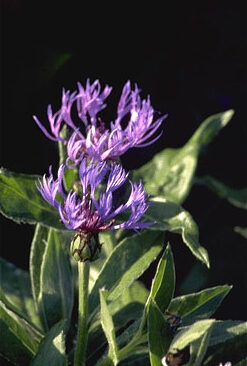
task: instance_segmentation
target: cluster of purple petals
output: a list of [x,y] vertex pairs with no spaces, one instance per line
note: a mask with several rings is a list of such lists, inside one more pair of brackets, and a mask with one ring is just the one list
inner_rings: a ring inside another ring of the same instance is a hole
[[[44,199],[58,210],[61,219],[66,228],[70,230],[75,230],[84,233],[97,233],[103,230],[109,229],[113,230],[119,228],[134,229],[149,227],[152,223],[148,223],[141,219],[149,205],[146,201],[147,196],[141,183],[138,185],[131,182],[131,192],[126,202],[116,207],[116,203],[114,200],[114,193],[126,182],[128,175],[121,166],[113,163],[109,165],[105,162],[100,162],[96,164],[92,161],[88,164],[86,159],[82,159],[79,168],[79,173],[81,190],[80,194],[72,190],[67,193],[64,191],[62,182],[63,180],[65,166],[61,165],[58,171],[57,179],[54,179],[51,169],[49,177],[43,176],[42,182],[40,181],[37,187]],[[116,217],[127,209],[130,213],[127,220],[120,223],[116,223]],[[99,188],[104,185],[104,190]]]
[[[135,147],[142,147],[150,145],[160,137],[161,133],[153,137],[166,117],[166,114],[154,121],[154,110],[151,105],[150,98],[144,99],[140,99],[140,91],[137,86],[132,90],[129,80],[124,87],[118,105],[116,119],[110,122],[109,129],[105,129],[105,125],[97,115],[106,107],[105,100],[109,95],[112,89],[107,84],[103,90],[98,80],[94,81],[92,84],[87,80],[85,89],[79,82],[77,91],[73,92],[63,90],[61,107],[57,112],[53,113],[50,104],[48,107],[47,113],[50,126],[50,132],[46,129],[36,116],[33,117],[35,121],[47,137],[54,141],[64,141],[67,145],[67,153],[68,157],[67,164],[74,166],[81,162],[85,156],[95,161],[103,161],[107,159],[115,160],[119,156],[123,154],[129,149]],[[84,126],[84,134],[80,128],[76,126],[72,118],[72,108],[75,104],[77,113]],[[71,130],[70,137],[66,140],[61,137],[61,130],[64,124]],[[127,126],[123,128],[123,120],[127,121]]]

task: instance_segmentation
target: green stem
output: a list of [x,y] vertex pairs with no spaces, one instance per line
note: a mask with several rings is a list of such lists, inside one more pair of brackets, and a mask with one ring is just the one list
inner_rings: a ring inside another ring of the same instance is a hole
[[88,327],[88,285],[89,281],[90,261],[84,262],[78,262],[78,287],[79,291],[78,296],[78,327],[77,342],[75,351],[74,366],[85,366],[86,355],[87,343],[88,333],[87,335]]

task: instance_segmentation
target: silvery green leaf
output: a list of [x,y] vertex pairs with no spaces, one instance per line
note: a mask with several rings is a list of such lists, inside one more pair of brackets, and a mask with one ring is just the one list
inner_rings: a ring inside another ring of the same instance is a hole
[[59,222],[59,216],[56,210],[43,199],[36,186],[38,180],[42,177],[35,175],[30,175],[11,172],[6,169],[2,168],[0,170],[0,187],[1,191],[0,202],[0,212],[8,218],[18,223],[25,223],[32,224],[41,223],[42,225],[54,227],[60,229],[65,229]]
[[11,307],[10,308],[34,325],[40,329],[42,329],[42,326],[40,320],[32,295],[30,279],[29,273],[15,266],[15,265],[0,257],[0,265],[1,269],[0,284],[4,296],[8,302]]
[[99,304],[99,297],[98,290],[103,287],[109,292],[108,300],[113,301],[118,297],[130,286],[133,281],[142,275],[144,271],[148,268],[151,262],[155,260],[162,248],[163,240],[162,236],[159,232],[155,233],[148,231],[144,231],[139,234],[134,235],[125,239],[118,245],[114,249],[111,254],[107,259],[102,268],[89,296],[89,310],[91,314],[96,309]]
[[223,285],[225,286],[218,286],[206,289],[196,293],[181,296],[177,297],[172,300],[168,309],[172,313],[177,313],[182,319],[183,325],[192,324],[194,321],[203,319],[208,318],[216,311],[225,297],[229,292],[233,286]]
[[206,146],[231,119],[234,113],[233,109],[210,116],[202,123],[189,140],[183,147],[175,149],[167,148],[155,155],[153,159],[139,169],[133,172],[134,180],[138,181],[141,179],[144,183],[145,188],[149,194],[156,196],[158,195],[174,202],[181,203],[185,200],[189,193],[193,182],[193,179],[197,165],[200,150]]
[[247,210],[247,188],[240,189],[236,189],[229,187],[221,182],[215,178],[210,176],[205,176],[203,177],[196,177],[195,182],[197,184],[203,185],[210,189],[220,197],[220,198],[225,199],[234,206],[240,208]]
[[39,310],[46,329],[48,329],[61,320],[69,322],[73,306],[73,286],[71,270],[69,257],[68,244],[70,238],[69,233],[67,233],[50,229],[40,271],[40,289],[38,301]]
[[67,366],[67,359],[65,347],[65,340],[64,323],[65,322],[61,321],[54,325],[49,331],[43,339],[40,345],[39,349],[31,363],[30,366],[42,366],[46,365]]
[[0,331],[1,335],[0,350],[0,354],[2,355],[10,361],[18,365],[28,364],[28,363],[38,350],[39,344],[42,338],[42,334],[35,328],[25,319],[16,313],[12,310],[0,299]]

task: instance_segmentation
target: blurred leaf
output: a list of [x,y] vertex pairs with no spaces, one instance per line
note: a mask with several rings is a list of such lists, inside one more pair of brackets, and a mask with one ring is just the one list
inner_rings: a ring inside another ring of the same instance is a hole
[[149,306],[148,317],[148,330],[149,352],[151,366],[163,366],[161,361],[164,356],[167,352],[171,343],[173,336],[170,329],[170,325],[166,321],[162,313],[157,305],[152,299]]
[[0,280],[4,295],[9,303],[12,305],[11,310],[13,310],[39,328],[41,328],[41,325],[39,317],[35,307],[34,301],[32,297],[30,278],[28,272],[18,268],[11,263],[7,261],[2,258],[0,258],[1,275]]
[[52,75],[54,74],[62,68],[63,66],[72,56],[70,53],[64,53],[62,54],[56,54],[54,55],[49,67],[52,74]]
[[113,361],[114,365],[117,365],[118,361],[118,347],[116,341],[116,336],[113,321],[108,308],[106,301],[107,295],[108,297],[108,292],[102,289],[100,290],[99,291],[100,295],[101,313],[101,321],[102,327],[103,329],[109,345],[108,357]]
[[144,271],[148,268],[151,262],[155,260],[162,248],[163,236],[159,233],[153,233],[149,231],[143,231],[142,233],[134,235],[123,240],[119,245],[115,247],[111,254],[106,261],[94,285],[89,298],[89,311],[92,312],[96,309],[99,303],[99,295],[98,293],[99,289],[103,287],[109,291],[109,295],[108,300],[113,301],[123,293],[130,285],[133,281],[142,275]]
[[170,245],[168,244],[164,253],[158,264],[155,276],[152,282],[152,285],[148,302],[154,300],[159,309],[164,312],[168,307],[173,297],[175,286],[175,272],[173,256]]
[[189,212],[184,210],[181,206],[173,202],[169,201],[164,198],[158,197],[151,200],[151,205],[148,209],[144,216],[147,220],[152,222],[156,222],[155,224],[149,227],[149,230],[169,231],[173,233],[177,233],[181,235],[184,242],[188,247],[194,256],[202,262],[209,268],[210,264],[209,263],[208,253],[204,247],[200,246],[199,241],[199,235],[198,228],[195,222]]
[[179,293],[185,294],[198,291],[204,288],[207,284],[209,279],[210,273],[205,266],[202,266],[201,262],[196,262],[192,267],[184,278],[179,288]]
[[33,327],[23,318],[11,310],[0,299],[0,331],[1,335],[0,350],[0,354],[1,354],[10,361],[18,365],[27,364],[30,360],[33,355],[37,352],[40,342],[42,338],[42,334]]
[[181,203],[185,200],[189,193],[192,185],[193,178],[197,164],[198,156],[201,149],[205,147],[230,120],[234,114],[233,110],[228,110],[228,111],[210,116],[202,123],[187,143],[182,148],[174,149],[166,149],[155,155],[153,159],[139,169],[133,172],[134,181],[142,180],[147,191],[151,195],[164,197],[174,202]]
[[35,301],[36,308],[38,309],[38,298],[40,291],[40,275],[41,267],[47,243],[48,232],[49,232],[48,228],[43,226],[39,224],[37,224],[35,230],[34,236],[31,244],[30,255],[30,264],[29,262],[30,269],[30,273],[32,289],[33,297]]
[[240,227],[236,226],[235,228],[234,226],[234,231],[239,234],[246,239],[247,239],[247,228],[245,227]]
[[210,317],[218,308],[225,297],[229,292],[233,286],[223,285],[225,286],[218,286],[206,289],[197,293],[177,297],[172,300],[168,309],[172,313],[178,313],[182,320],[183,325],[190,324],[197,320],[204,319]]
[[39,300],[38,298],[40,312],[43,316],[44,325],[49,328],[61,320],[68,321],[70,318],[73,306],[73,287],[68,248],[68,243],[69,233],[65,234],[64,232],[55,231],[54,229],[50,229],[41,267],[40,274],[40,287]]
[[218,321],[213,324],[212,333],[210,339],[209,346],[206,358],[202,365],[208,366],[216,364],[216,365],[223,360],[229,360],[234,364],[241,361],[246,356],[247,334],[247,322],[227,320],[228,321]]
[[230,203],[236,207],[240,208],[245,209],[247,210],[247,189],[234,189],[229,187],[218,180],[210,176],[206,176],[204,177],[196,177],[195,182],[197,184],[203,185],[210,189],[220,197],[220,198],[225,199]]
[[30,366],[45,366],[43,365],[66,366],[67,364],[67,358],[65,352],[65,342],[64,323],[65,322],[61,321],[54,325],[46,335],[42,341],[39,350],[35,357],[31,362]]
[[233,364],[233,366],[246,366],[247,364],[247,355],[246,358],[245,356],[243,360],[242,358],[242,360],[238,362]]
[[0,202],[0,212],[5,216],[13,220],[18,223],[27,223],[31,224],[40,223],[46,226],[51,226],[56,228],[65,229],[60,223],[57,211],[42,198],[36,187],[39,178],[39,176],[14,173],[2,168],[0,170],[0,187],[1,191]]

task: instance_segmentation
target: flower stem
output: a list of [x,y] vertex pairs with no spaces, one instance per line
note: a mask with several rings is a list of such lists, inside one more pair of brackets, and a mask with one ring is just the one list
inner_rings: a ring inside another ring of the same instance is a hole
[[78,287],[79,291],[78,298],[78,327],[77,342],[75,352],[74,362],[74,366],[85,366],[86,355],[87,343],[88,333],[87,335],[88,327],[88,288],[89,278],[90,264],[89,260],[84,262],[78,262]]

